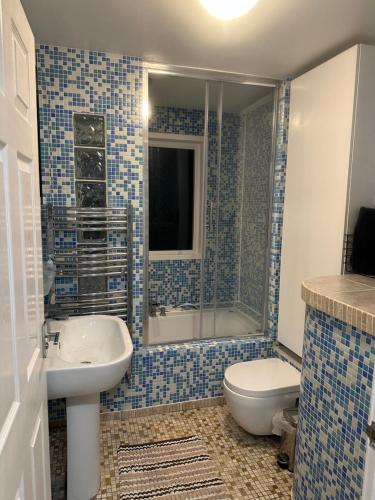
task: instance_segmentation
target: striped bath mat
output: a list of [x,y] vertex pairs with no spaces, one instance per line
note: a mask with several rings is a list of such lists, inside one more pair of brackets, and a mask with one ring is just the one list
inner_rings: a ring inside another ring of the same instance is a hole
[[225,486],[219,475],[215,465],[208,455],[206,447],[200,438],[195,435],[193,436],[150,443],[133,445],[120,445],[118,449],[118,456],[120,479],[120,500],[163,499],[229,499]]

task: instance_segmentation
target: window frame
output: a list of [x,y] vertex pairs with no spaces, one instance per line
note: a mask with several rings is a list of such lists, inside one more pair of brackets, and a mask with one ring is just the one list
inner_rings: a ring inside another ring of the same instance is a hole
[[202,208],[203,164],[203,146],[204,136],[192,135],[150,132],[148,147],[161,147],[179,149],[187,149],[194,150],[194,189],[193,193],[194,197],[193,204],[194,208],[193,227],[193,244],[191,250],[171,250],[153,251],[149,250],[149,257],[150,261],[172,260],[184,260],[201,259]]

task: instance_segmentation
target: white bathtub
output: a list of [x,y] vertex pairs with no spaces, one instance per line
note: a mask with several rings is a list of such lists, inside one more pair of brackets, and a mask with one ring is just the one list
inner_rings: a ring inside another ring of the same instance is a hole
[[223,308],[217,309],[215,313],[213,309],[204,310],[202,314],[202,336],[199,335],[200,319],[200,310],[194,310],[185,311],[181,310],[175,310],[167,311],[166,316],[149,317],[148,334],[148,344],[157,344],[181,342],[192,340],[253,334],[259,334],[259,325],[249,317],[240,311],[234,308]]

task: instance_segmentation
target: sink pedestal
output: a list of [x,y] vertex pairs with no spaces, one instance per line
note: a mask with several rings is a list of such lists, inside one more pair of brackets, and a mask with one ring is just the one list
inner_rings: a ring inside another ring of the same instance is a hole
[[91,395],[67,398],[66,401],[67,423],[67,493],[68,500],[89,500],[97,494],[100,484],[100,444],[99,440],[100,422],[99,393]]

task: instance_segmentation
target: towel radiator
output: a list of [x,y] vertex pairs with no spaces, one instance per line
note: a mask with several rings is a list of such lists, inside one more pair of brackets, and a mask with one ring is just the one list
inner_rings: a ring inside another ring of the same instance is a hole
[[[124,318],[131,332],[132,314],[132,225],[131,208],[88,208],[66,207],[47,205],[43,211],[46,239],[46,255],[53,260],[56,267],[55,283],[49,294],[46,309],[50,317],[75,316],[86,314],[109,314]],[[94,289],[82,292],[82,279],[107,277],[105,289],[100,290]]]

